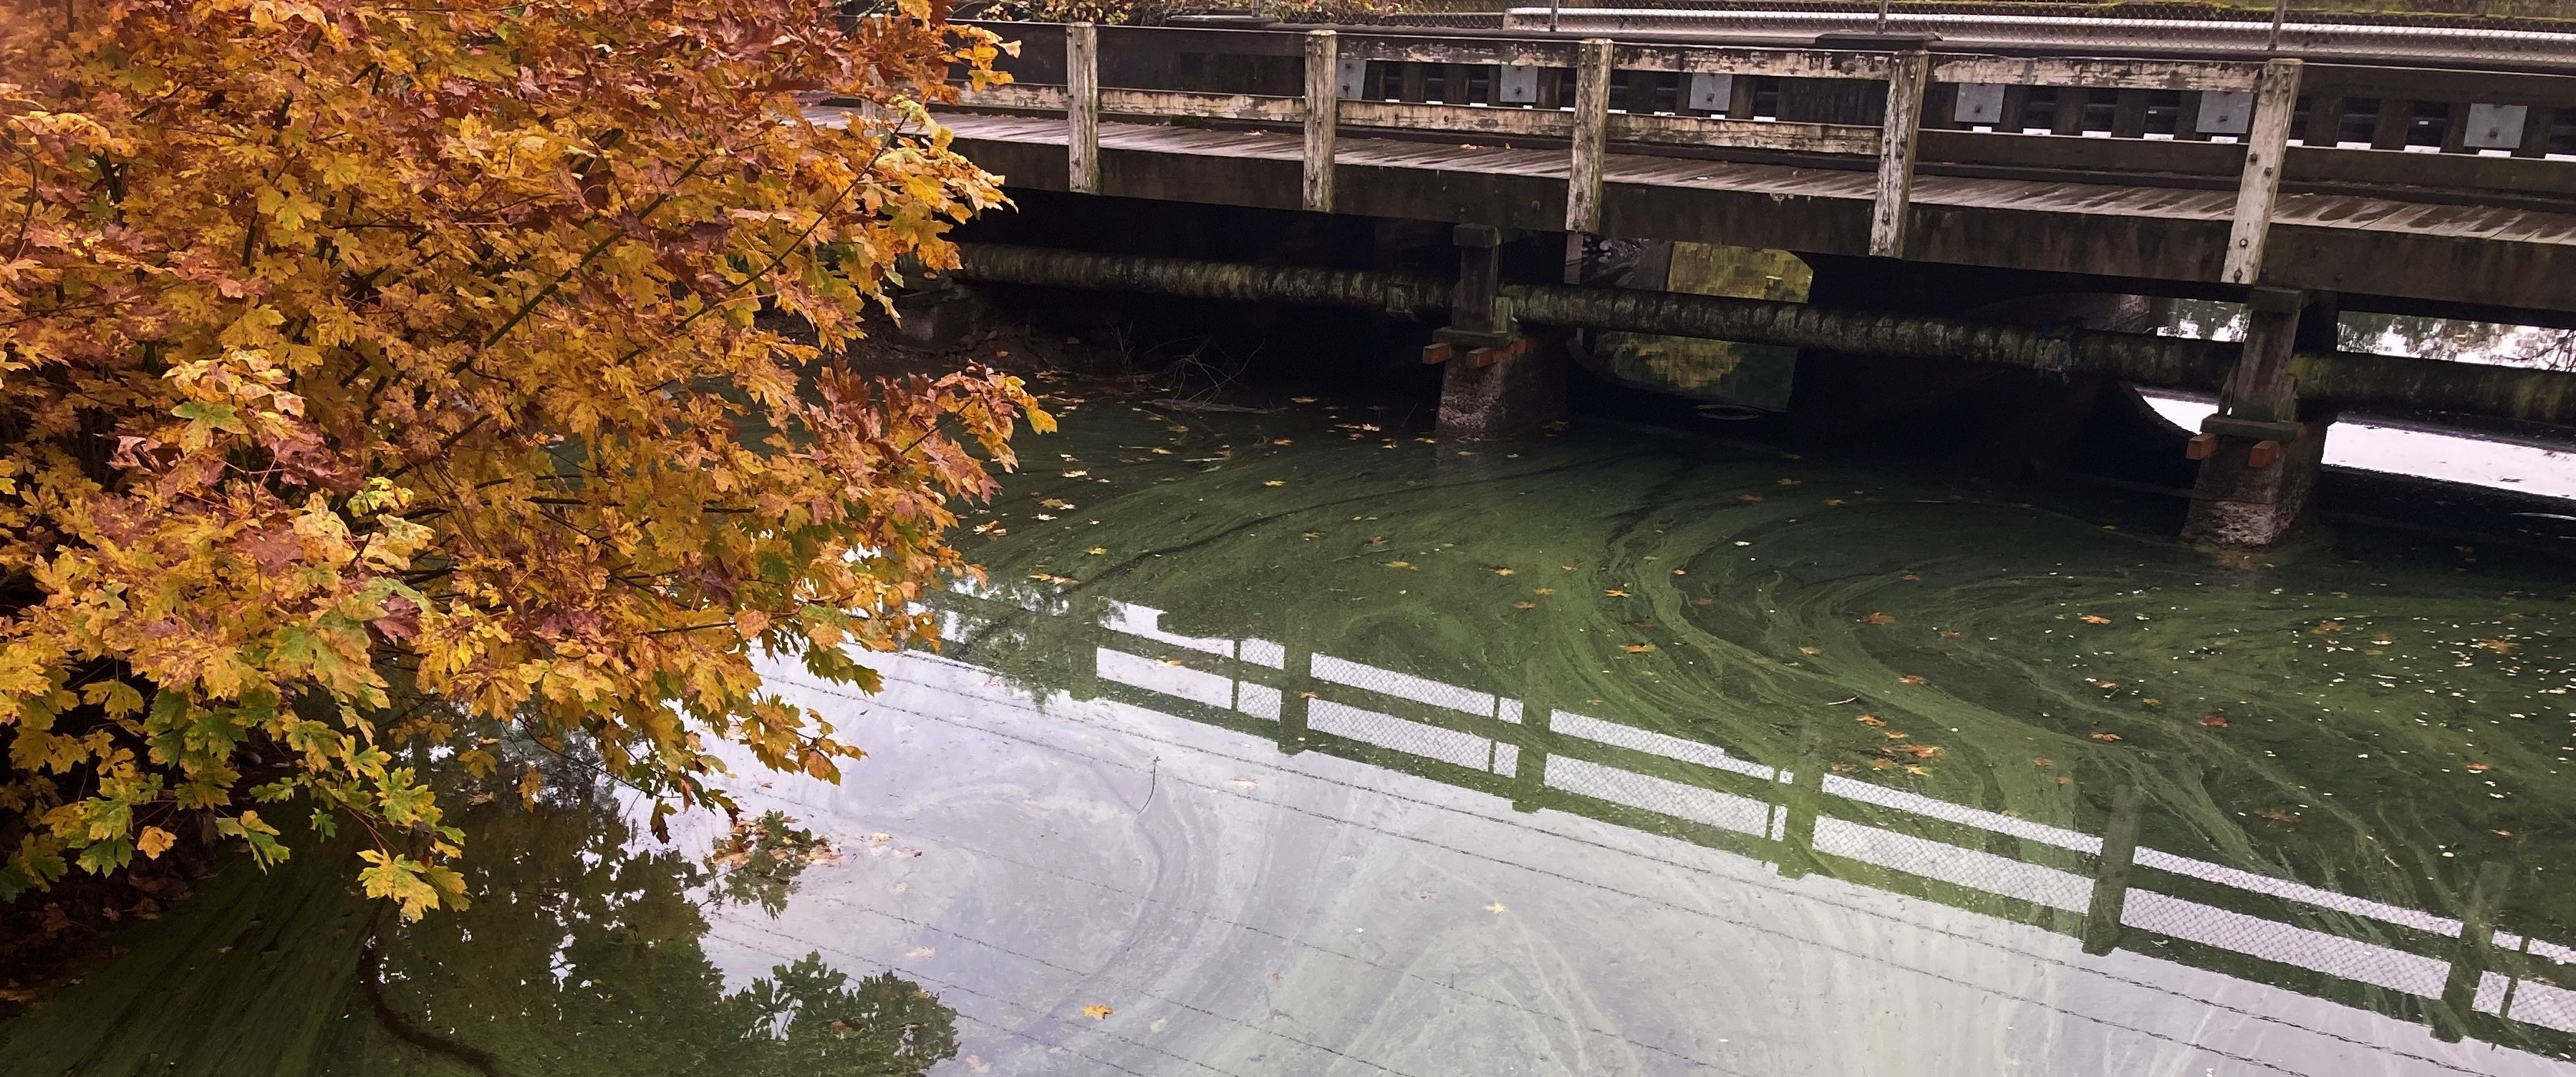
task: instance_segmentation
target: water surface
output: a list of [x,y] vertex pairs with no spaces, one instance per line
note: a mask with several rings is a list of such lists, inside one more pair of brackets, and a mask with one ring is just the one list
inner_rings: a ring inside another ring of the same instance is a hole
[[340,890],[339,864],[229,877],[0,1037],[0,1072],[620,1072],[1319,1074],[2576,1074],[2575,911],[2563,885],[2576,738],[2568,572],[2520,554],[2342,529],[2266,557],[2212,557],[2152,531],[2153,513],[2111,502],[2035,502],[1980,486],[1637,430],[1590,429],[1514,447],[1427,443],[1368,411],[1298,403],[1267,414],[1202,414],[1105,402],[1079,406],[983,523],[987,584],[943,599],[955,636],[937,655],[878,656],[888,687],[874,698],[778,679],[872,751],[843,785],[744,774],[740,794],[819,836],[832,851],[780,867],[702,818],[667,847],[632,832],[627,803],[564,766],[533,809],[504,796],[481,808],[473,911],[398,929]]

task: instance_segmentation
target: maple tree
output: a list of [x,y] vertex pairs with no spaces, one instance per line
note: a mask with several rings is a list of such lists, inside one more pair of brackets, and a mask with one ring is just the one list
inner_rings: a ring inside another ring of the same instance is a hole
[[[609,774],[654,798],[654,814],[731,802],[712,784],[719,741],[826,779],[857,754],[825,721],[762,690],[758,654],[789,655],[818,677],[876,687],[850,653],[918,644],[936,631],[915,598],[970,568],[944,540],[957,500],[990,497],[1017,424],[1053,425],[1017,380],[983,370],[879,380],[854,371],[843,348],[899,269],[954,267],[947,227],[1002,200],[997,181],[954,152],[924,103],[952,99],[951,71],[989,85],[999,41],[925,0],[865,11],[811,0],[463,0],[452,6],[389,6],[355,0],[72,0],[0,11],[0,326],[0,807],[0,898],[161,854],[190,826],[267,862],[289,855],[275,822],[309,812],[314,829],[363,828],[361,882],[411,916],[462,900],[461,843],[422,764],[436,757],[488,777],[503,734],[555,748],[585,737]],[[847,99],[846,124],[811,122],[799,106],[825,93]]]

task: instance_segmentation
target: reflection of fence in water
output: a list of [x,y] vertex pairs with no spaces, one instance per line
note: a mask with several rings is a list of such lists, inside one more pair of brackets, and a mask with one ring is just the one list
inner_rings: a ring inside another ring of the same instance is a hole
[[[2093,953],[2126,948],[2433,1024],[2435,1032],[2576,1054],[2576,992],[2555,984],[2576,968],[2576,950],[2488,926],[2501,876],[2490,872],[2464,921],[2136,845],[2136,797],[2124,795],[2104,837],[1831,774],[1813,757],[1774,767],[1712,745],[1263,640],[1185,636],[1160,629],[1160,611],[1112,601],[1096,624],[1070,617],[1053,623],[1085,633],[1093,663],[1077,698],[1109,697],[1274,741],[1283,752],[1318,751],[1508,798],[1519,811],[1553,808],[1774,862],[1784,876],[1813,872],[2082,936]],[[982,601],[954,599],[951,628],[964,628]]]

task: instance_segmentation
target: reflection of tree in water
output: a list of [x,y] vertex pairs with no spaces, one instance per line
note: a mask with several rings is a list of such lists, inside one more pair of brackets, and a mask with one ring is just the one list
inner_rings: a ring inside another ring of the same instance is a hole
[[[2338,319],[2338,346],[2345,351],[2406,356],[2556,370],[2576,370],[2576,331],[2431,317],[2345,312]],[[2166,330],[2171,335],[2201,339],[2242,340],[2245,330],[2245,313],[2241,305],[2214,301],[2176,300]]]
[[[613,798],[583,782],[558,779],[532,810],[503,799],[478,808],[468,824],[479,852],[469,863],[471,908],[382,934],[382,955],[365,963],[379,980],[362,988],[365,1043],[335,1054],[365,1071],[566,1074],[722,1073],[731,1077],[894,1077],[917,1074],[955,1054],[954,1012],[918,985],[889,973],[854,980],[811,953],[732,993],[700,944],[709,924],[697,895],[782,909],[789,882],[815,857],[781,849],[796,844],[783,817],[751,823],[741,849],[718,848],[709,865],[639,844]],[[765,869],[754,878],[742,872],[755,856]]]

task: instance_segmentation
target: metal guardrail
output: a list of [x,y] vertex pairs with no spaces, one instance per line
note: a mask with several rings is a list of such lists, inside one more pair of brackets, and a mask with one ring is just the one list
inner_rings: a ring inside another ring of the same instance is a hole
[[946,638],[967,638],[1006,619],[1067,646],[1074,668],[1050,670],[1076,699],[1108,698],[1273,742],[1282,753],[1320,752],[1506,798],[1517,811],[1553,809],[1761,859],[1789,878],[1815,873],[2074,935],[2094,954],[2125,948],[2431,1024],[2436,1033],[2576,1055],[2576,948],[2498,928],[2505,876],[2491,864],[2458,916],[2401,906],[2159,849],[2141,840],[2141,804],[2134,788],[2120,791],[2101,835],[1961,804],[1840,774],[1811,745],[1793,759],[1768,760],[1592,714],[1410,674],[1274,640],[1191,636],[1162,629],[1160,610],[1116,601],[1098,605],[994,593],[938,595]]

